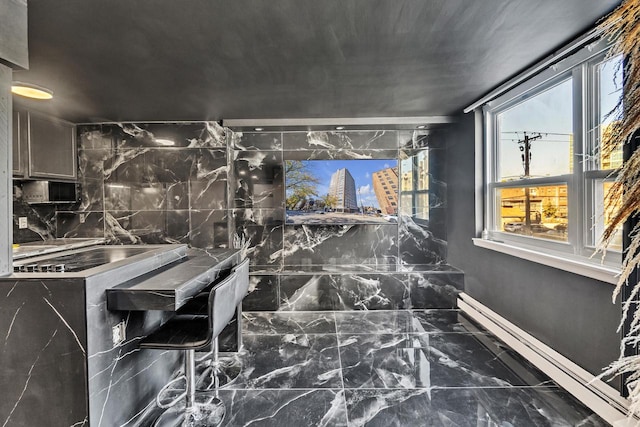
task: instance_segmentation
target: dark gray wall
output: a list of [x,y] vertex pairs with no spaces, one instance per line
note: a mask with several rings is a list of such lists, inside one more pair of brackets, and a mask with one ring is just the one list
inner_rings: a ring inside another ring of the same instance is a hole
[[474,246],[471,239],[476,236],[474,217],[474,117],[472,113],[459,117],[457,122],[439,135],[447,143],[447,173],[449,214],[447,224],[448,248],[448,262],[465,272],[465,292],[592,373],[597,374],[618,356],[620,340],[616,330],[620,317],[620,306],[611,304],[613,285],[486,249]]

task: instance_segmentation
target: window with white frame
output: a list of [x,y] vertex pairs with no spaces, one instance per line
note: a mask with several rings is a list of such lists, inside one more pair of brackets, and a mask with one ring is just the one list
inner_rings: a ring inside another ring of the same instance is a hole
[[[593,47],[584,49],[485,105],[486,195],[486,225],[491,239],[526,248],[580,257],[589,260],[615,207],[608,203],[607,192],[615,178],[615,170],[622,162],[622,152],[608,150],[600,145],[601,137],[608,129],[615,117],[611,112],[620,100],[622,81],[621,57],[607,58],[605,50],[596,51]],[[619,264],[622,248],[620,230],[604,262],[613,265]],[[599,257],[591,262],[600,262]]]

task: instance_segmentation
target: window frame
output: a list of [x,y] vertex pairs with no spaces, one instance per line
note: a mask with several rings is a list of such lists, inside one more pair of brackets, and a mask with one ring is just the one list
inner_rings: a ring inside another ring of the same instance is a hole
[[[598,65],[605,61],[608,48],[606,42],[600,41],[587,46],[489,102],[483,106],[484,142],[484,228],[488,233],[489,239],[525,249],[551,253],[573,259],[580,259],[589,263],[600,264],[611,267],[620,267],[622,252],[610,249],[604,257],[598,255],[594,256],[595,244],[593,237],[596,183],[603,179],[612,180],[611,170],[596,170],[589,156],[593,155],[599,135],[600,119]],[[565,81],[572,78],[573,158],[572,173],[548,177],[524,178],[501,182],[499,177],[500,157],[499,149],[500,139],[498,123],[499,114]],[[546,185],[567,185],[567,242],[515,234],[502,231],[500,220],[500,201],[497,193],[499,189],[543,186]]]

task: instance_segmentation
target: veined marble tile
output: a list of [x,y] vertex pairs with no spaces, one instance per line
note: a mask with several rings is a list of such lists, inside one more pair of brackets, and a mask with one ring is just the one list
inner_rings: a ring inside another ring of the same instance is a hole
[[284,160],[298,160],[302,161],[307,160],[356,160],[387,159],[398,159],[398,149],[379,149],[375,150],[359,149],[353,149],[341,148],[333,150],[320,149],[300,150],[290,149],[283,152]]
[[345,399],[343,390],[315,390],[222,390],[219,397],[226,403],[227,413],[223,422],[222,426],[270,426],[274,427],[291,426],[327,426],[344,427],[348,425]]
[[471,332],[465,327],[466,319],[462,318],[462,322],[458,316],[462,316],[460,311],[453,309],[449,310],[445,309],[434,309],[432,310],[414,310],[412,311],[414,330],[417,332]]
[[406,264],[437,264],[442,263],[446,260],[447,242],[441,239],[436,238],[427,224],[416,220],[410,216],[402,215],[399,219],[398,228],[399,250],[401,263]]
[[221,248],[230,247],[228,234],[229,230],[228,219],[228,212],[225,210],[190,210],[190,227],[189,242],[192,247],[201,248]]
[[499,389],[393,390],[345,390],[350,426],[403,426],[462,426],[466,427],[489,426],[607,426],[608,424],[565,393],[555,388],[497,388]]
[[458,294],[464,290],[464,275],[461,273],[436,273],[434,274],[427,272],[420,273],[414,272],[408,274],[408,285],[410,289],[411,297],[411,307],[415,309],[426,308],[457,308],[457,300]]
[[342,388],[342,382],[336,334],[296,334],[290,333],[285,335],[248,335],[243,338],[245,351],[241,356],[242,371],[237,379],[225,386],[232,389],[301,388]]
[[260,225],[245,222],[236,225],[232,240],[234,247],[245,247],[245,255],[250,258],[252,266],[258,266],[259,269],[266,271],[279,271],[282,267],[283,226],[280,223]]
[[336,334],[336,329],[335,319],[332,312],[244,312],[243,334],[251,335],[300,334]]
[[[73,212],[57,211],[56,216],[56,232],[58,238],[88,238],[92,237],[101,238],[104,236],[104,217],[102,212]],[[83,222],[80,221],[80,215],[83,215]]]
[[395,131],[322,131],[300,132],[287,132],[283,134],[283,146],[285,150],[326,150],[355,149],[368,150],[398,148],[398,133]]
[[252,274],[249,278],[249,288],[248,293],[242,301],[244,312],[255,311],[268,311],[272,312],[278,310],[279,304],[279,295],[280,289],[279,282],[280,280],[278,275],[264,274]]
[[[378,225],[368,224],[349,225],[285,225],[284,242],[283,252],[285,265],[319,265],[323,264],[336,265],[346,264],[379,265],[397,264],[397,247],[398,229],[395,224],[382,224]],[[349,242],[347,246],[344,242]]]
[[[322,389],[308,390],[233,390],[221,389],[219,393],[219,399],[224,403],[226,412],[220,427],[258,426],[269,427],[296,426],[324,426],[347,427],[347,413],[343,390]],[[154,406],[126,427],[143,427],[150,426],[164,411]],[[196,394],[196,401],[207,401],[207,397],[214,396],[213,392]]]
[[419,388],[442,387],[502,387],[548,385],[548,378],[528,369],[525,378],[515,374],[521,366],[520,361],[507,354],[501,357],[504,348],[496,340],[485,336],[484,340],[475,334],[450,333],[452,334],[339,334],[340,353],[342,362],[345,387],[350,388]]
[[284,276],[281,280],[281,310],[366,310],[397,309],[409,307],[409,289],[404,275],[344,273],[342,274],[319,274],[315,276],[303,275],[296,275]]
[[398,334],[414,332],[415,329],[413,325],[414,321],[410,311],[400,310],[386,311],[370,311],[336,312],[335,315],[338,334],[358,334],[362,333],[367,334]]
[[423,341],[428,347],[431,364],[431,373],[432,385],[440,387],[499,387],[522,386],[536,386],[553,384],[547,377],[503,343],[490,334],[476,333],[435,333],[422,335]]
[[271,151],[282,150],[282,132],[241,132],[243,133],[235,132],[239,136],[233,140],[233,149],[240,150],[252,150]]

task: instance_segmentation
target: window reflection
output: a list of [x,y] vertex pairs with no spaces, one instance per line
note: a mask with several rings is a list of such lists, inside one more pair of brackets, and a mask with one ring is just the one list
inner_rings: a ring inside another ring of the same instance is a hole
[[499,209],[499,219],[502,231],[524,235],[548,239],[566,241],[568,228],[567,191],[567,185],[552,185],[548,186],[503,188],[497,190]]

